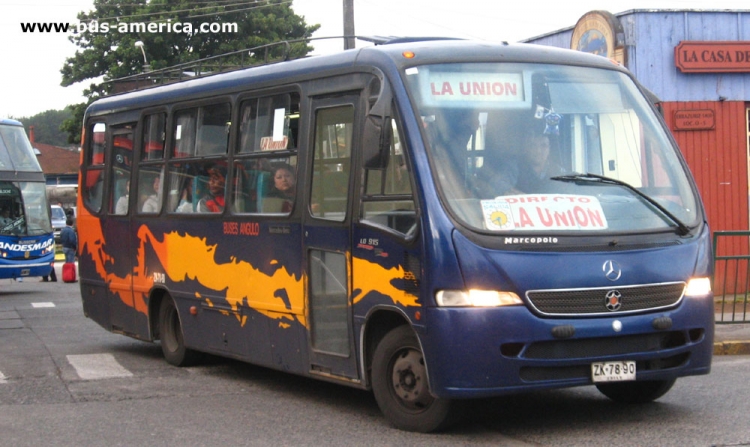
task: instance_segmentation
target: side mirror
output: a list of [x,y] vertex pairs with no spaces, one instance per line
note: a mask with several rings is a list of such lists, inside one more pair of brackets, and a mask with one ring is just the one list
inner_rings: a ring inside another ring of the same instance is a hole
[[392,95],[389,83],[384,79],[381,84],[381,88],[377,100],[368,113],[364,127],[363,136],[363,157],[365,169],[383,169],[387,167],[390,153],[391,135],[391,119]]

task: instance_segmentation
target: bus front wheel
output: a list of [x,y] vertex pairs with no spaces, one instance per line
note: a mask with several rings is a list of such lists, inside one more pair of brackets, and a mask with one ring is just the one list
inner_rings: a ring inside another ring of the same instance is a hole
[[597,389],[607,397],[616,402],[631,404],[641,404],[650,402],[657,399],[667,393],[675,383],[676,379],[668,380],[644,381],[605,383],[596,384]]
[[454,420],[454,405],[450,400],[437,398],[430,394],[425,363],[416,335],[407,324],[391,330],[379,343],[374,353],[372,368],[372,387],[377,403],[388,421],[399,429],[421,432],[430,432],[444,428]]
[[174,303],[171,298],[165,297],[161,302],[159,314],[159,330],[162,352],[167,362],[175,366],[188,366],[194,363],[196,359],[196,353],[185,347],[181,324],[177,310]]

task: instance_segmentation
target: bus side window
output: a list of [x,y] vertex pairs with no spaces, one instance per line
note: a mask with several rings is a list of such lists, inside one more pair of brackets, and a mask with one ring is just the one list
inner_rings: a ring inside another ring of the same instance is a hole
[[177,112],[174,115],[174,124],[172,145],[174,145],[171,149],[172,158],[181,158],[195,156],[196,124],[197,109],[190,109]]
[[159,212],[161,208],[162,198],[162,189],[161,185],[163,175],[161,171],[161,167],[154,167],[150,166],[141,169],[139,173],[138,198],[139,212],[146,214],[155,214]]
[[101,210],[103,200],[104,178],[104,171],[106,140],[106,124],[99,122],[89,126],[88,151],[85,158],[86,166],[84,186],[85,191],[83,191],[85,204],[92,212],[97,213]]
[[194,184],[196,176],[192,165],[187,163],[177,163],[175,164],[170,164],[169,171],[169,185],[167,189],[169,191],[168,200],[168,210],[171,212],[184,213],[190,213],[195,211],[194,196]]
[[205,106],[200,108],[200,117],[196,134],[196,147],[195,151],[197,155],[222,155],[227,153],[231,116],[231,109],[229,104],[219,104],[217,105]]
[[164,156],[166,129],[166,115],[163,113],[158,113],[149,115],[144,118],[143,135],[140,157],[140,161],[153,160],[162,160]]
[[262,206],[262,199],[267,190],[267,186],[269,181],[269,172],[259,169],[261,160],[257,159],[236,161],[234,173],[233,204],[235,212],[240,213],[254,213],[259,211]]
[[128,212],[129,192],[129,188],[134,132],[135,124],[115,127],[112,132],[112,152],[109,181],[110,182],[109,213],[117,215],[126,215]]
[[406,158],[405,149],[401,141],[395,118],[392,122],[390,154],[388,158],[388,164],[382,169],[366,169],[365,174],[366,182],[364,195],[362,199],[362,221],[373,225],[387,227],[400,233],[407,234],[414,229],[417,221],[414,200],[412,194],[411,178]]
[[290,150],[296,148],[297,135],[299,126],[300,110],[300,101],[298,93],[285,93],[272,96],[250,99],[242,102],[240,116],[240,138],[237,153],[250,153],[263,151]]
[[235,162],[233,210],[239,213],[290,214],[294,208],[297,192],[297,167],[296,144],[300,115],[300,98],[296,91],[264,97],[247,99],[240,104],[240,131],[237,155],[247,158]]
[[264,158],[257,158],[235,162],[234,191],[234,211],[240,213],[283,214],[289,214],[293,210],[297,192],[297,156],[270,159]]

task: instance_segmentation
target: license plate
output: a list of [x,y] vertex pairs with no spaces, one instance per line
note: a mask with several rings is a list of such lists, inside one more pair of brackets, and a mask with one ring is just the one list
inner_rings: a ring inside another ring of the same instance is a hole
[[635,361],[617,361],[615,362],[599,362],[591,364],[592,378],[593,382],[631,381],[636,379],[636,365]]

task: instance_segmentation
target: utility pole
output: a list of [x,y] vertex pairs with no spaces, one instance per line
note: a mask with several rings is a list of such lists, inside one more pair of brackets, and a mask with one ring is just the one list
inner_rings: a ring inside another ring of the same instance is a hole
[[[355,0],[343,0],[343,30],[345,36],[354,36],[355,34],[354,22],[353,1]],[[344,40],[344,50],[355,48],[355,41],[354,37],[346,37]]]

